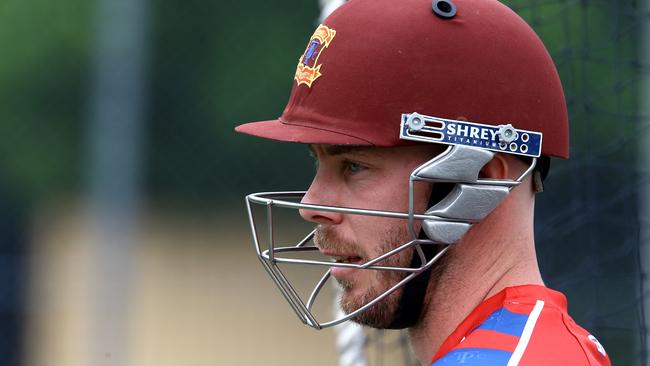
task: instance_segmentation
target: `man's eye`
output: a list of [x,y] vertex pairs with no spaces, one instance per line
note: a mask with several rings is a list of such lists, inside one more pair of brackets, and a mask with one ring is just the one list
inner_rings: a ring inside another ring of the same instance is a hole
[[365,167],[358,163],[351,161],[346,161],[347,169],[350,173],[358,173],[364,170],[366,168]]

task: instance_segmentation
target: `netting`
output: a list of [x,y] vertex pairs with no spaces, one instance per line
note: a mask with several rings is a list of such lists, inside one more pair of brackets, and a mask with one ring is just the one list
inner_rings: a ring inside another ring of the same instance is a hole
[[639,260],[640,230],[638,199],[642,185],[639,157],[640,137],[648,125],[648,119],[640,111],[643,75],[649,71],[640,58],[640,49],[644,39],[641,31],[649,15],[641,10],[642,3],[633,1],[512,1],[508,4],[529,22],[546,44],[557,66],[565,89],[571,127],[571,160],[554,163],[546,190],[539,198],[536,216],[536,240],[541,270],[548,286],[567,294],[570,312],[576,321],[597,336],[606,347],[614,365],[644,365],[642,297]]

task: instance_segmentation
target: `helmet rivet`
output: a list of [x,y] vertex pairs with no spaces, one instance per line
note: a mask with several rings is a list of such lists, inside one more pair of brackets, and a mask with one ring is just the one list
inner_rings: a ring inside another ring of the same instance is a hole
[[501,142],[509,143],[512,142],[518,138],[518,134],[514,127],[510,124],[506,125],[503,125],[499,126],[499,129],[497,133]]
[[421,130],[425,125],[425,123],[423,117],[417,113],[412,113],[408,118],[406,124],[410,130],[415,131]]
[[433,0],[432,7],[433,12],[439,17],[445,19],[449,19],[453,18],[456,14],[456,7],[451,0]]

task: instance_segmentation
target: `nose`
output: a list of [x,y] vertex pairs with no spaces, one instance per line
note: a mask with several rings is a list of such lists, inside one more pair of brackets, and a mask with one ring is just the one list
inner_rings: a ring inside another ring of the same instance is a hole
[[[328,184],[327,180],[318,174],[317,174],[307,192],[302,198],[301,203],[306,204],[310,204],[330,206],[337,206],[339,203],[337,197],[338,195],[335,187],[332,183]],[[299,210],[299,212],[302,218],[308,221],[323,225],[336,225],[341,223],[343,218],[343,213],[317,210],[303,208]]]

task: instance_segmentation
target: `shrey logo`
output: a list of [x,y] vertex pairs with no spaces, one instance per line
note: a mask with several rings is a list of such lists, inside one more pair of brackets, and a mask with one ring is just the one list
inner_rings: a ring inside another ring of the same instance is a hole
[[294,78],[298,85],[304,84],[309,88],[315,80],[322,75],[320,69],[322,65],[317,63],[322,52],[329,46],[336,34],[335,30],[331,29],[326,26],[321,24],[316,30],[310,40],[304,53],[301,57],[298,64]]

